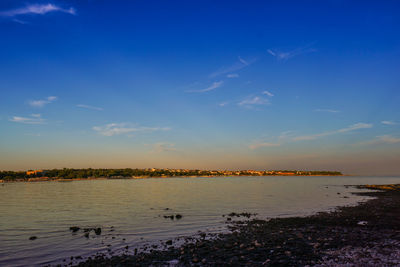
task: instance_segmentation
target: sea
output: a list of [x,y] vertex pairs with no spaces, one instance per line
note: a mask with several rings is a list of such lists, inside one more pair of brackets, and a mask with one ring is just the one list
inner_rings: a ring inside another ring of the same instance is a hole
[[[358,189],[351,185],[400,183],[400,177],[312,176],[268,176],[262,177],[154,178],[142,179],[84,180],[65,182],[52,181],[44,182],[27,182],[5,183],[0,186],[0,266],[48,266],[71,263],[76,263],[98,253],[113,255],[124,253],[133,253],[134,249],[152,245],[165,241],[187,236],[194,236],[200,232],[216,233],[228,231],[226,214],[243,212],[257,214],[256,218],[267,219],[276,217],[305,216],[324,211],[330,211],[339,206],[356,205],[360,202],[366,201],[368,197],[351,194],[367,190]],[[101,234],[97,235],[93,230],[85,237],[84,228],[101,228]],[[171,219],[167,216],[180,214],[182,219]],[[73,226],[81,227],[79,231],[73,232],[69,229]],[[34,236],[34,240],[29,239]]]

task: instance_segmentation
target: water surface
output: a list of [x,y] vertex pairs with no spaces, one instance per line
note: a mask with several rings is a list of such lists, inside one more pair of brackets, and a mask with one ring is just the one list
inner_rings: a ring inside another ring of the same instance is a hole
[[[208,178],[173,178],[118,180],[99,180],[64,182],[8,183],[0,187],[0,266],[18,266],[51,264],[58,263],[69,256],[88,256],[100,251],[107,251],[107,244],[114,251],[120,251],[129,244],[131,251],[136,246],[185,235],[192,235],[199,230],[222,231],[226,229],[222,215],[232,212],[244,212],[259,213],[258,218],[264,218],[288,216],[302,216],[344,205],[354,205],[366,198],[350,194],[359,190],[352,187],[347,188],[342,185],[400,183],[400,178],[389,177],[230,177]],[[103,227],[101,236],[92,235],[86,239],[81,232],[73,234],[69,231],[69,226],[90,227]],[[183,218],[179,220],[164,219],[163,215],[182,214]],[[36,240],[30,241],[29,236],[38,236]]]

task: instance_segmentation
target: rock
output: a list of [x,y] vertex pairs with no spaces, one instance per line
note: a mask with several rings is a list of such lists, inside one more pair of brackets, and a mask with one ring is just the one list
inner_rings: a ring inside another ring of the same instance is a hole
[[193,263],[195,263],[199,262],[198,258],[196,257],[195,256],[192,260]]
[[29,237],[29,240],[36,240],[37,238],[37,236],[33,236]]
[[71,226],[69,229],[70,231],[75,232],[79,231],[80,229],[80,227],[75,226]]
[[102,228],[95,228],[94,231],[96,235],[100,235],[102,230],[100,229]]
[[368,222],[366,221],[360,221],[356,224],[361,225],[363,226],[368,224]]
[[167,245],[172,245],[172,240],[169,240],[164,243]]
[[87,238],[89,238],[89,232],[87,232],[83,235]]
[[175,218],[179,220],[180,219],[183,217],[181,214],[177,214],[176,216],[175,214]]

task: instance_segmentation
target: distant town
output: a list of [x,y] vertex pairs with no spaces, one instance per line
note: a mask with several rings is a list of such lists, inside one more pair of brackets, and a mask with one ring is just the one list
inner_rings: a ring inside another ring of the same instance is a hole
[[337,171],[309,171],[287,170],[264,170],[260,171],[256,170],[240,170],[236,171],[224,170],[202,170],[180,169],[158,169],[154,168],[142,169],[134,169],[130,168],[120,169],[94,169],[90,168],[86,169],[75,169],[66,168],[62,169],[39,170],[17,171],[0,171],[0,181],[44,181],[51,180],[94,179],[102,178],[105,179],[124,179],[147,178],[156,177],[160,178],[175,177],[206,177],[229,176],[338,176],[343,174]]

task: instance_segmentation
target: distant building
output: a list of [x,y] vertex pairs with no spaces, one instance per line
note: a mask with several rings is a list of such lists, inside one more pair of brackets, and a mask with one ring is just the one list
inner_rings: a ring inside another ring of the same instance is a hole
[[25,173],[28,175],[36,175],[44,173],[43,172],[43,170],[30,170]]

